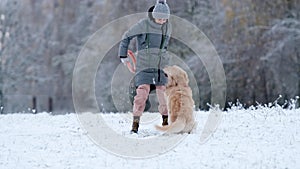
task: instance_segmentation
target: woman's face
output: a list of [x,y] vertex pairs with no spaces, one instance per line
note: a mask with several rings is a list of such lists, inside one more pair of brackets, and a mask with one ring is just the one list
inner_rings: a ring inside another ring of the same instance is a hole
[[155,22],[162,25],[162,24],[166,23],[167,19],[155,19]]

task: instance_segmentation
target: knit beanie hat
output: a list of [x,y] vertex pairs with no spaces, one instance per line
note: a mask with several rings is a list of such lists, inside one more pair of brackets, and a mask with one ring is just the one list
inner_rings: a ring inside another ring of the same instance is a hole
[[167,5],[166,0],[157,0],[157,1],[152,13],[153,17],[153,18],[158,19],[169,19],[170,11],[168,4]]

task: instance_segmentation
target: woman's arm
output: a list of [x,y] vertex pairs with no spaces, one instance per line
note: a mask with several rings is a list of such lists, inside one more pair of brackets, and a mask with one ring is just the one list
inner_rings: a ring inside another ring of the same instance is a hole
[[124,33],[121,41],[119,47],[119,57],[122,58],[127,58],[127,53],[128,47],[130,43],[131,39],[132,39],[137,36],[141,34],[145,31],[143,28],[144,27],[142,22],[144,21],[142,20],[134,25],[130,28],[129,29],[129,30]]

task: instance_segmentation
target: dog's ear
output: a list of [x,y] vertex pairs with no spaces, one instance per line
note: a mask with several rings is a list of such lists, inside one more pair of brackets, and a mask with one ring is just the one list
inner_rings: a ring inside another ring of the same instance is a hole
[[177,86],[178,85],[176,79],[172,76],[168,76],[171,78],[168,78],[172,81],[170,82],[168,82],[168,83],[170,87]]
[[178,82],[176,78],[173,78],[173,82],[174,86],[178,86]]
[[178,85],[183,86],[187,86],[189,82],[188,76],[186,72],[180,72],[180,76],[176,77],[178,78],[177,82],[178,80]]

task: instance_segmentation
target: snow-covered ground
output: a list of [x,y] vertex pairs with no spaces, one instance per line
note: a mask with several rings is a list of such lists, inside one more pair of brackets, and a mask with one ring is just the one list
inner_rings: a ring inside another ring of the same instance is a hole
[[[48,168],[97,169],[103,168],[116,169],[134,169],[161,168],[165,169],[206,168],[223,168],[234,169],[247,168],[252,169],[256,168],[263,169],[277,168],[288,169],[295,169],[300,168],[300,109],[285,110],[280,107],[266,108],[262,108],[255,109],[246,109],[236,108],[223,113],[223,118],[217,130],[205,144],[200,144],[199,141],[202,129],[209,113],[202,111],[196,112],[196,117],[198,122],[198,126],[195,132],[189,135],[175,147],[169,151],[151,158],[135,159],[116,156],[104,150],[90,139],[86,130],[81,126],[76,114],[58,115],[54,116],[47,113],[31,114],[16,114],[0,115],[0,169],[31,169],[35,168],[44,169]],[[161,134],[154,129],[153,124],[160,124],[160,115],[157,113],[145,113],[142,120],[145,122],[140,125],[140,134],[134,137],[128,133],[131,125],[131,118],[130,114],[114,114],[111,113],[102,115],[108,125],[109,125],[118,133],[125,137],[130,137],[134,139],[145,139],[159,135]]]

